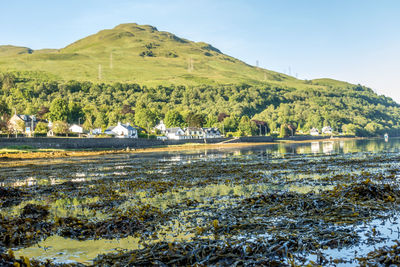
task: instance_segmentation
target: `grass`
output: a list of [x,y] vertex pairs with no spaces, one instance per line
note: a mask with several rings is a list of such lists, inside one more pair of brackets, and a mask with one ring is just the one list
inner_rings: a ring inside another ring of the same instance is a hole
[[44,149],[36,148],[29,146],[7,146],[9,147],[1,148],[0,151],[0,156],[1,154],[20,153],[25,153],[44,152],[52,152],[57,151],[57,152],[61,151],[65,151],[66,150],[58,149]]
[[[202,42],[197,43],[177,37],[170,33],[157,31],[154,27],[134,24],[123,24],[112,29],[104,30],[80,40],[62,49],[45,49],[34,51],[22,47],[8,46],[0,46],[0,71],[32,71],[45,72],[48,76],[63,80],[76,80],[98,82],[132,82],[147,86],[168,85],[231,84],[247,83],[252,84],[267,84],[299,88],[305,88],[327,86],[320,84],[314,85],[306,83],[293,77],[249,65],[239,60],[219,52],[220,51]],[[151,50],[156,57],[141,57],[139,53]],[[101,65],[101,77],[99,80],[99,65]],[[192,61],[193,69],[188,68]],[[171,53],[178,57],[170,57]]]

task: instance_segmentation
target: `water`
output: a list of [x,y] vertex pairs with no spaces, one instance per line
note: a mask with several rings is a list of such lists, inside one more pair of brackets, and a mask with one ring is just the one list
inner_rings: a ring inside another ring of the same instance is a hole
[[[25,248],[15,248],[16,254],[41,259],[49,258],[59,262],[81,262],[87,264],[99,254],[126,249],[141,249],[141,242],[178,241],[191,241],[195,236],[203,238],[214,238],[210,231],[198,234],[198,227],[208,228],[211,221],[217,218],[222,222],[229,223],[236,219],[241,225],[249,220],[231,214],[245,199],[262,194],[268,194],[277,192],[318,193],[334,188],[337,184],[349,184],[358,179],[370,178],[374,180],[379,175],[384,177],[391,175],[394,185],[400,176],[399,163],[400,139],[391,138],[386,143],[384,139],[340,140],[234,148],[216,150],[210,149],[181,152],[110,155],[83,158],[32,160],[2,163],[0,167],[0,185],[42,192],[13,206],[0,208],[0,214],[17,216],[26,203],[48,204],[50,208],[51,218],[69,216],[101,221],[110,218],[110,209],[122,212],[141,205],[150,205],[167,214],[167,219],[154,222],[153,229],[139,234],[143,237],[131,236],[115,239],[105,239],[80,241],[53,235],[35,245]],[[392,219],[376,219],[360,224],[343,226],[354,230],[361,239],[356,245],[322,249],[322,253],[334,258],[340,257],[350,262],[357,250],[358,256],[365,255],[376,247],[392,243],[398,236],[398,220],[393,210]],[[116,207],[105,206],[94,209],[90,207],[108,198],[99,193],[100,188],[113,189],[116,198],[121,200]],[[261,229],[249,229],[228,238],[256,238],[265,236]],[[377,230],[376,242],[367,242],[372,226]],[[66,192],[63,186],[65,182],[73,182],[77,187]],[[273,219],[261,216],[259,220],[274,222],[281,218]],[[312,261],[314,256],[309,254],[308,259]]]

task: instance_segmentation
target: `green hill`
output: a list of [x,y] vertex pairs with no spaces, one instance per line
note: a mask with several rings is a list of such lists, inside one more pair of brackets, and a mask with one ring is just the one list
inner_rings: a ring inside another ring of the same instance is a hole
[[[84,122],[87,128],[109,126],[121,121],[134,123],[145,128],[153,125],[161,119],[175,118],[175,126],[193,124],[207,126],[217,126],[238,134],[259,132],[250,119],[267,122],[269,132],[276,132],[290,124],[306,134],[313,127],[321,128],[328,125],[338,132],[365,136],[382,134],[388,132],[392,135],[400,135],[400,106],[391,99],[377,94],[365,87],[331,79],[300,80],[287,75],[249,65],[239,60],[224,54],[218,49],[209,44],[189,41],[167,32],[158,31],[155,27],[135,24],[122,24],[112,29],[104,30],[75,42],[62,49],[49,49],[33,50],[25,47],[9,46],[0,46],[0,130],[5,125],[4,114],[12,110],[24,114],[33,114],[58,120],[66,120],[70,122]],[[63,111],[55,117],[53,105],[63,103]],[[225,114],[230,116],[221,122]]]
[[292,77],[275,72],[251,66],[239,60],[224,54],[212,45],[201,42],[193,42],[176,36],[168,32],[159,31],[154,27],[146,25],[130,24],[122,24],[112,29],[104,30],[75,42],[60,50],[50,49],[37,51],[27,48],[8,46],[0,46],[0,71],[42,71],[50,73],[64,80],[83,80],[107,82],[135,82],[141,84],[154,85],[165,84],[163,85],[177,84],[181,85],[251,83],[255,84],[265,82],[289,85],[302,84],[302,82]]

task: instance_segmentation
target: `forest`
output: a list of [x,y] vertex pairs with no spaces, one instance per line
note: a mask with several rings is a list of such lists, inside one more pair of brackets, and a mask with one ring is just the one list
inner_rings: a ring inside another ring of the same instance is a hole
[[218,127],[228,133],[235,135],[256,135],[260,132],[256,122],[265,122],[268,134],[281,133],[289,125],[295,128],[297,133],[307,134],[314,127],[320,129],[324,126],[331,126],[334,132],[359,136],[375,136],[387,133],[393,136],[400,134],[400,105],[388,97],[377,95],[372,89],[359,85],[335,86],[334,85],[308,88],[295,88],[274,85],[266,83],[262,85],[238,84],[179,86],[175,85],[150,87],[133,83],[98,83],[86,81],[61,81],[52,79],[39,72],[2,72],[0,76],[0,131],[5,132],[6,122],[13,113],[35,115],[40,118],[58,122],[81,123],[87,129],[100,128],[104,129],[119,122],[128,122],[148,130],[155,126],[162,119],[168,127],[186,126],[209,127]]

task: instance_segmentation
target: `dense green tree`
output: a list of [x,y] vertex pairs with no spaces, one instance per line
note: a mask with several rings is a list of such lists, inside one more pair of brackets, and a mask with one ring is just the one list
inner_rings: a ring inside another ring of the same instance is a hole
[[182,127],[184,123],[183,116],[176,110],[169,110],[166,114],[164,120],[164,122],[167,128],[176,127]]
[[67,134],[69,130],[68,124],[64,121],[54,121],[52,127],[52,131],[56,134]]
[[10,132],[9,121],[10,117],[7,113],[0,116],[0,131],[1,133],[5,133],[9,134],[11,131]]
[[149,129],[154,127],[156,125],[157,117],[156,113],[153,111],[149,109],[144,108],[140,108],[135,110],[135,122],[137,125],[146,129],[149,131]]
[[249,117],[245,115],[246,116],[242,116],[240,120],[238,125],[238,129],[241,133],[241,135],[247,136],[251,136],[256,134],[257,132],[257,127],[255,123],[251,121]]
[[218,124],[218,119],[215,115],[209,114],[208,114],[205,120],[205,122],[204,126],[207,127],[213,127]]
[[223,127],[224,132],[236,132],[238,127],[239,121],[238,117],[234,116],[230,116],[230,117],[225,118],[222,124],[222,129]]
[[287,137],[291,135],[291,131],[287,124],[282,124],[280,128],[280,132],[279,137],[283,138],[286,137]]
[[3,120],[6,116],[10,114],[10,110],[8,106],[5,102],[0,100],[0,120]]
[[50,111],[49,118],[53,121],[67,121],[69,113],[69,110],[67,102],[63,99],[59,98],[55,98],[51,103],[49,111]]
[[50,111],[48,107],[44,106],[41,106],[37,113],[38,117],[39,118],[44,119],[42,118],[46,118],[46,116],[49,112]]
[[192,112],[188,112],[186,116],[185,117],[185,122],[188,127],[203,127],[203,126],[205,123],[205,116],[202,114]]
[[85,122],[84,121],[84,117],[85,115],[81,106],[81,105],[75,102],[70,102],[68,108],[69,112],[68,117],[68,122],[73,123]]
[[6,91],[10,90],[11,88],[15,86],[15,82],[16,78],[14,74],[12,73],[0,73],[0,83],[3,90]]
[[43,134],[48,132],[49,131],[48,124],[44,122],[40,122],[36,125],[35,130],[34,132],[37,133]]

